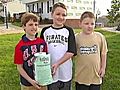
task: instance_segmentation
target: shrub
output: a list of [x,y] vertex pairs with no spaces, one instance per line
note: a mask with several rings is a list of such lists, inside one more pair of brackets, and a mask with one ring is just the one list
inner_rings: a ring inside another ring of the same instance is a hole
[[0,16],[0,24],[4,23],[4,17]]

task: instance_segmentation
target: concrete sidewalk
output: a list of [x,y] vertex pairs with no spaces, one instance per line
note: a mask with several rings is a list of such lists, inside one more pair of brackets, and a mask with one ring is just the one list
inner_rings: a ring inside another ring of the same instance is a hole
[[105,27],[101,29],[106,30],[112,32],[120,33],[120,31],[117,31],[116,28],[118,27]]
[[14,29],[19,30],[17,29],[21,29],[23,28],[10,24],[12,23],[8,23],[8,27],[7,29],[5,24],[0,24],[0,31],[1,29],[4,30],[9,30]]
[[[13,29],[17,30],[21,30],[23,28],[18,26],[13,25],[10,23],[8,23],[8,29],[6,29],[6,25],[4,24],[0,24],[0,31],[1,29],[4,30],[12,30],[10,29],[14,30]],[[39,27],[40,29],[47,26],[50,26],[52,24],[46,24],[44,25],[39,25]]]
[[0,24],[0,35],[6,34],[19,33],[23,33],[24,31],[22,28],[22,27],[15,26],[9,23],[8,26],[8,27],[7,29],[5,24]]
[[[22,27],[20,27],[13,25],[10,23],[8,23],[8,29],[6,29],[6,25],[4,24],[0,24],[0,35],[6,34],[19,33],[24,33],[24,31]],[[42,28],[48,26],[52,24],[47,24],[45,25],[39,25],[38,32],[40,32]]]

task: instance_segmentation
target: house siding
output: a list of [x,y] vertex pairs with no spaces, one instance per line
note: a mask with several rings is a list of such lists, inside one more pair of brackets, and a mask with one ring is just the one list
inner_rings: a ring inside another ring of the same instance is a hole
[[[76,28],[80,27],[79,26],[73,23],[78,23],[79,19],[81,15],[84,11],[89,11],[93,12],[93,1],[95,0],[22,0],[26,5],[30,5],[29,9],[30,8],[32,7],[32,4],[34,4],[34,6],[38,5],[36,4],[39,3],[39,7],[38,8],[42,10],[39,12],[38,13],[40,17],[41,15],[42,19],[50,19],[50,20],[52,19],[51,14],[51,9],[54,3],[59,2],[60,2],[64,3],[67,7],[67,11],[66,24]],[[41,3],[43,3],[43,8],[41,7]],[[28,9],[27,7],[27,11],[29,11]],[[35,8],[37,7],[33,7]]]

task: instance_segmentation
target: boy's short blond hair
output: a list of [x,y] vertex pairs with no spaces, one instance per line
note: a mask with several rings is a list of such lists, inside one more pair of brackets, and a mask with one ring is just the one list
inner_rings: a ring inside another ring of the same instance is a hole
[[91,12],[89,11],[87,11],[83,13],[80,18],[80,22],[84,19],[89,17],[90,18],[94,18],[95,20],[95,15]]
[[23,14],[21,18],[21,22],[22,26],[26,26],[26,24],[29,20],[33,20],[35,22],[39,22],[39,18],[36,14],[27,12],[28,13]]

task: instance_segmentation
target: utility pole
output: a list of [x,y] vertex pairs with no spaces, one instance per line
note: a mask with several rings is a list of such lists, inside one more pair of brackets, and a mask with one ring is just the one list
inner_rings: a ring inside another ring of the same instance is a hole
[[96,5],[96,1],[94,0],[93,3],[93,11],[95,15]]
[[98,9],[96,13],[96,21],[97,23],[98,15],[102,14],[101,13],[99,9]]
[[96,19],[95,22],[95,29],[96,27],[97,19],[96,8],[96,1],[94,0],[93,3],[93,11]]
[[1,0],[1,1],[3,5],[5,17],[4,18],[4,22],[7,30],[8,28],[8,24],[7,11],[7,4],[8,0]]

